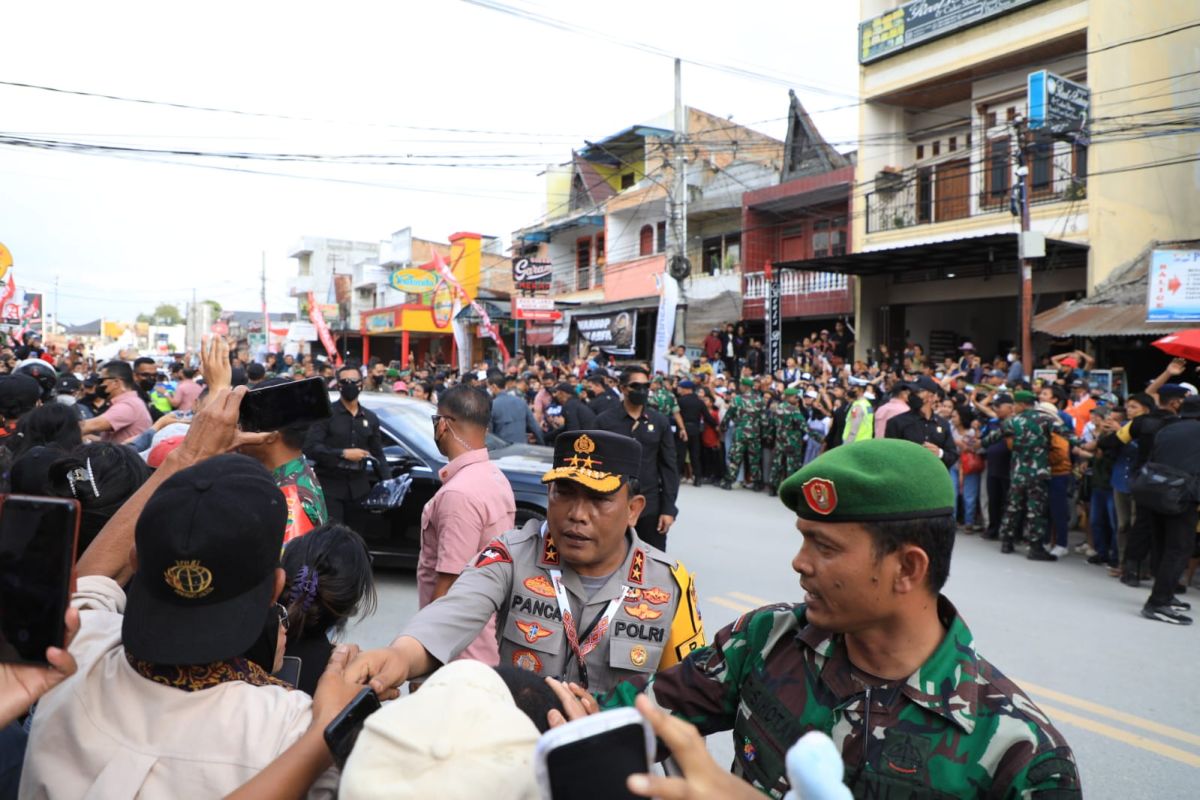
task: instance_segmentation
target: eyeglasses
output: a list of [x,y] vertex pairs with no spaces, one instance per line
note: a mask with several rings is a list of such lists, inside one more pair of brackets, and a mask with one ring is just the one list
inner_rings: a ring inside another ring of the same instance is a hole
[[439,421],[443,419],[449,421],[457,421],[456,418],[451,417],[446,415],[434,414],[431,417],[431,421],[434,427],[436,427]]
[[285,633],[289,631],[290,625],[288,610],[281,604],[277,602],[274,606],[279,618],[279,624],[282,626]]

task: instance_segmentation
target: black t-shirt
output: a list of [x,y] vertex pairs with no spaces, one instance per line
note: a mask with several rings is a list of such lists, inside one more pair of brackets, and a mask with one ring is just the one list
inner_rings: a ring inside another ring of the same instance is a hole
[[1200,420],[1192,419],[1171,419],[1163,424],[1154,436],[1153,446],[1149,460],[1160,463],[1195,474],[1200,474]]

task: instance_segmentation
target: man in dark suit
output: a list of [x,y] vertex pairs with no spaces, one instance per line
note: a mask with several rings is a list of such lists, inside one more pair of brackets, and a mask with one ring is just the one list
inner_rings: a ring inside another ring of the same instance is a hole
[[680,443],[686,447],[691,461],[694,485],[701,486],[701,438],[704,417],[706,413],[703,401],[696,395],[694,382],[683,379],[678,386],[678,399],[679,413],[687,435],[686,442]]
[[885,430],[885,438],[905,439],[921,445],[938,456],[949,470],[957,462],[959,455],[949,423],[932,412],[935,404],[944,393],[940,386],[929,377],[922,375],[910,384],[909,411],[895,416],[888,420]]
[[561,382],[554,387],[552,394],[561,413],[555,415],[551,414],[552,407],[547,410],[547,414],[550,430],[546,437],[549,442],[556,440],[558,436],[572,431],[594,429],[595,415],[577,396],[572,386],[565,382]]
[[593,427],[635,438],[642,444],[640,477],[641,491],[647,501],[636,525],[637,534],[644,541],[661,550],[666,550],[666,536],[678,513],[676,505],[679,483],[675,454],[674,439],[669,419],[657,410],[648,406],[650,382],[648,373],[641,367],[630,367],[620,376],[624,399],[622,403],[597,417]]
[[515,378],[494,369],[488,376],[488,391],[492,398],[492,405],[489,430],[494,434],[507,442],[523,444],[527,442],[527,434],[533,434],[537,444],[545,444],[544,435],[529,406],[522,397],[515,393]]
[[597,417],[612,408],[620,405],[620,400],[608,387],[605,374],[601,372],[592,372],[584,378],[584,387],[587,398],[587,405]]
[[[315,471],[323,490],[330,520],[345,522],[349,513],[354,514],[373,483],[390,477],[390,471],[384,456],[378,416],[357,402],[363,383],[362,375],[356,367],[344,367],[337,372],[340,400],[332,405],[332,416],[310,426],[302,452],[316,462]],[[367,458],[373,458],[378,468],[368,468]]]

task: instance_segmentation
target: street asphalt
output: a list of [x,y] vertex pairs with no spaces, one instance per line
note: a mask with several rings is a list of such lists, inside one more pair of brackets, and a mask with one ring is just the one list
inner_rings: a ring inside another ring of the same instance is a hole
[[[946,591],[973,632],[978,650],[1021,686],[1048,715],[1073,748],[1080,768],[1085,798],[1200,798],[1200,626],[1178,627],[1143,619],[1138,612],[1150,589],[1127,588],[1074,553],[1056,563],[1030,562],[1018,554],[1001,556],[997,544],[959,534]],[[683,486],[679,500],[680,516],[669,537],[669,550],[695,574],[707,633],[711,635],[744,612],[769,602],[798,601],[803,595],[790,563],[800,544],[794,516],[774,498],[744,490]],[[354,626],[345,639],[366,647],[386,645],[416,609],[415,579],[410,571],[379,572],[380,611]],[[732,745],[727,734],[709,736],[709,749],[722,765],[731,761]],[[1183,596],[1200,609],[1200,588]],[[1076,531],[1072,544],[1083,537]]]

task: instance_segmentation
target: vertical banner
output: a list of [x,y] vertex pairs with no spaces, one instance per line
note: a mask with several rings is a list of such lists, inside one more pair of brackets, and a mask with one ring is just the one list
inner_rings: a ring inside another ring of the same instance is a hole
[[782,368],[782,320],[780,270],[772,270],[768,264],[768,270],[766,312],[766,329],[767,361],[768,373],[773,375]]
[[336,345],[320,308],[315,299],[315,293],[310,291],[307,296],[310,320],[316,329],[318,337],[334,364],[340,367],[342,363],[341,355]]
[[[446,283],[450,285],[461,301],[471,306],[481,319],[478,325],[481,337],[485,335],[492,338],[500,352],[502,360],[506,364],[511,360],[511,356],[500,334],[499,327],[491,321],[490,317],[482,306],[468,295],[455,275],[439,253],[435,251],[433,261],[434,265]],[[465,371],[469,367],[470,349],[467,348],[466,365],[461,371]],[[460,325],[454,328],[456,338],[460,329],[465,330],[465,326]],[[463,363],[462,348],[460,344],[460,363]],[[457,312],[452,315],[457,318]],[[454,308],[461,308],[459,304]]]
[[676,315],[679,293],[679,286],[677,281],[667,273],[661,275],[662,287],[658,309],[657,321],[652,363],[652,371],[666,374],[668,370],[668,356],[674,332]]

